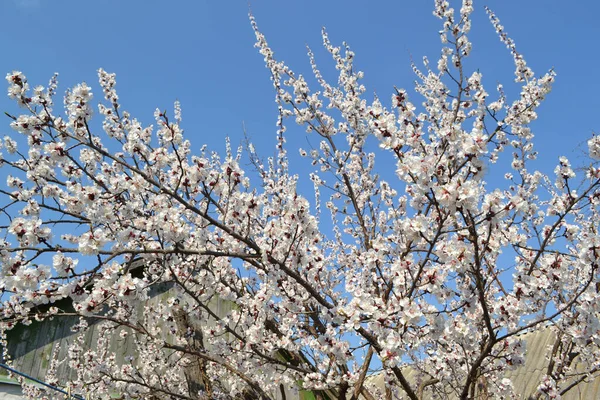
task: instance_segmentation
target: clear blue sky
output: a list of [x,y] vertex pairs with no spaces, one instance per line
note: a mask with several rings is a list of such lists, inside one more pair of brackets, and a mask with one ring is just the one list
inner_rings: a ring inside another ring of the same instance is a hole
[[[60,93],[78,81],[92,83],[98,98],[101,93],[96,83],[96,70],[100,67],[117,74],[119,92],[124,108],[146,123],[151,123],[153,110],[157,107],[170,110],[175,99],[181,100],[185,130],[195,149],[208,142],[210,149],[223,150],[224,136],[230,136],[234,145],[242,140],[242,122],[263,155],[271,155],[276,113],[272,87],[261,57],[253,46],[254,37],[248,22],[248,2],[244,0],[181,1],[131,0],[78,1],[72,0],[1,0],[0,5],[0,35],[3,47],[0,70],[4,74],[13,70],[25,71],[31,84],[46,84],[53,71],[60,73]],[[483,5],[489,5],[496,13],[538,76],[553,66],[558,74],[555,89],[540,111],[540,121],[534,125],[539,150],[543,156],[540,167],[549,172],[560,153],[569,156],[576,165],[586,139],[595,130],[599,130],[600,78],[598,74],[600,25],[597,21],[600,3],[588,0],[570,2],[550,0],[488,0],[484,3],[476,0],[472,37],[474,50],[470,66],[481,69],[490,94],[498,80],[510,86],[513,70],[511,57],[497,38],[483,11]],[[387,101],[394,85],[410,89],[414,78],[410,69],[410,56],[419,61],[424,54],[433,59],[439,54],[440,43],[437,33],[441,22],[431,15],[433,0],[402,0],[370,1],[338,0],[293,2],[269,0],[253,0],[250,5],[277,57],[285,60],[298,72],[309,73],[305,44],[316,50],[326,76],[333,77],[330,61],[321,49],[320,27],[326,26],[334,43],[346,40],[357,53],[357,66],[366,73],[365,82],[370,93],[375,92]],[[0,111],[15,112],[15,106],[4,95],[0,99]],[[307,144],[302,131],[297,129],[297,139],[289,141],[291,146]],[[9,132],[7,119],[0,124],[0,137]]]

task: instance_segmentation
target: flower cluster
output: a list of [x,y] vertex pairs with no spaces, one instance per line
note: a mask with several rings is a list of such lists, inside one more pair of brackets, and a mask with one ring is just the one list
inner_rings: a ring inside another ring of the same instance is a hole
[[[74,369],[72,387],[103,399],[117,392],[125,399],[273,398],[292,387],[338,398],[374,398],[394,394],[415,400],[429,396],[471,398],[476,392],[499,397],[517,396],[506,373],[524,364],[525,344],[518,334],[547,328],[555,332],[549,365],[536,393],[553,399],[570,389],[581,374],[597,376],[600,350],[600,233],[600,173],[593,161],[581,177],[564,156],[558,160],[554,178],[529,168],[536,156],[530,124],[556,78],[551,71],[537,78],[494,13],[487,10],[494,28],[514,59],[518,97],[508,99],[501,84],[490,95],[480,71],[467,71],[465,60],[471,53],[472,0],[463,0],[458,13],[444,0],[435,0],[434,15],[442,20],[442,51],[435,67],[413,65],[421,104],[412,103],[407,90],[395,88],[388,99],[369,99],[351,47],[334,45],[324,30],[322,43],[336,65],[338,81],[329,83],[320,71],[314,53],[309,49],[310,71],[305,77],[278,60],[251,16],[259,51],[271,74],[278,109],[276,155],[263,163],[250,145],[247,153],[228,144],[223,156],[203,149],[194,156],[183,131],[181,106],[177,101],[172,114],[156,109],[154,125],[145,126],[121,107],[114,74],[98,70],[101,95],[97,109],[90,85],[80,83],[66,93],[64,117],[52,109],[58,78],[31,90],[23,72],[7,74],[8,94],[25,111],[12,119],[11,128],[27,140],[4,137],[2,167],[9,170],[2,209],[8,217],[0,247],[0,282],[5,294],[1,309],[5,327],[47,318],[79,316],[78,335],[60,361]],[[315,196],[299,194],[298,176],[290,168],[286,147],[286,123],[291,119],[317,138],[318,145],[300,154],[308,159]],[[99,320],[97,347],[85,347],[88,316]],[[486,170],[505,168],[506,185],[486,182]],[[589,158],[600,160],[600,139],[597,135],[588,140]],[[73,303],[73,312],[40,306],[66,299]],[[115,349],[114,340],[128,343],[126,358]],[[247,156],[255,169],[245,169]],[[380,389],[368,382],[380,379]],[[374,367],[381,374],[368,377]]]

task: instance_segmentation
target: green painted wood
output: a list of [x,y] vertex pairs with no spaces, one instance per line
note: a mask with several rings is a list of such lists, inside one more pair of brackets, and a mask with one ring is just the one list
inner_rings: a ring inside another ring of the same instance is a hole
[[34,357],[35,362],[31,370],[33,376],[45,376],[47,369],[48,371],[50,356],[51,358],[52,345],[55,340],[56,332],[59,322],[55,319],[47,321],[45,324],[41,325],[39,330],[37,347]]
[[[66,358],[68,349],[68,338],[73,335],[71,329],[78,321],[78,319],[74,317],[59,317],[60,326],[57,331],[58,333],[55,337],[53,352],[56,347],[57,349],[57,360],[63,360]],[[57,377],[68,377],[70,368],[67,360],[58,366],[56,373]]]
[[22,370],[25,359],[28,352],[28,348],[30,345],[29,340],[32,333],[32,329],[30,329],[26,326],[22,325],[14,328],[14,333],[17,340],[15,344],[14,350],[10,348],[11,341],[9,341],[9,352],[13,361],[14,368],[18,370]]

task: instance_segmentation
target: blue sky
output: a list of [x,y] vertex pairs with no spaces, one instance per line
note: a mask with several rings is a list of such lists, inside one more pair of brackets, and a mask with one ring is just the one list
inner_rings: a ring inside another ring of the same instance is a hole
[[[241,0],[201,1],[114,0],[94,1],[57,0],[1,0],[0,5],[0,35],[3,39],[3,55],[0,59],[0,73],[21,70],[28,76],[31,86],[45,84],[54,72],[60,72],[59,93],[79,82],[86,81],[94,88],[97,99],[101,97],[96,70],[101,67],[116,74],[122,107],[145,124],[152,124],[154,108],[170,110],[176,98],[182,102],[184,132],[195,150],[205,145],[223,154],[227,135],[235,147],[243,141],[245,128],[263,158],[274,153],[277,114],[273,88],[262,58],[254,47],[255,39],[248,20],[248,2]],[[334,44],[347,41],[356,53],[355,66],[364,72],[368,97],[375,93],[387,103],[394,85],[411,91],[415,77],[410,66],[411,56],[418,64],[424,55],[435,61],[441,46],[439,39],[440,21],[432,15],[433,1],[390,0],[366,2],[346,0],[288,2],[271,0],[252,0],[250,6],[278,59],[284,59],[297,72],[311,75],[305,45],[311,46],[326,78],[335,81],[336,75],[330,59],[321,46],[321,27],[325,25]],[[540,117],[533,126],[540,157],[534,166],[551,175],[560,154],[568,156],[574,166],[586,165],[586,141],[594,131],[599,131],[600,79],[598,75],[600,26],[594,21],[600,13],[600,3],[584,0],[570,3],[552,0],[488,0],[486,4],[494,10],[538,76],[553,66],[558,74],[553,91],[538,112]],[[519,90],[513,82],[512,56],[498,39],[483,9],[485,4],[476,0],[471,39],[475,46],[467,68],[480,70],[489,93],[493,93],[497,82],[502,82],[509,93]],[[292,172],[300,174],[300,190],[311,202],[314,198],[307,174],[315,169],[298,156],[297,148],[317,144],[317,138],[307,135],[290,120],[287,136]],[[9,120],[1,112],[19,113],[17,107],[4,94],[0,99],[0,138],[10,133]],[[378,168],[393,185],[391,157],[378,159]],[[489,190],[506,182],[497,180],[506,170],[487,176]],[[4,186],[7,168],[0,171],[0,185]],[[412,94],[411,101],[419,103],[419,98]]]
[[[100,67],[117,74],[118,88],[124,108],[146,123],[152,123],[154,108],[171,109],[174,99],[180,99],[183,108],[184,128],[195,149],[205,143],[220,152],[224,147],[224,136],[230,136],[234,145],[243,138],[242,123],[262,154],[272,154],[276,110],[271,83],[261,57],[253,46],[254,38],[248,20],[248,2],[240,0],[203,1],[110,0],[100,1],[2,0],[0,4],[0,35],[3,39],[3,55],[0,59],[0,71],[4,74],[14,70],[24,71],[32,84],[46,84],[53,71],[60,73],[60,93],[77,82],[86,81],[97,89],[96,70]],[[600,104],[598,71],[600,26],[594,21],[600,13],[600,4],[594,1],[489,0],[485,3],[476,1],[472,34],[474,50],[470,66],[480,69],[491,94],[498,80],[509,86],[512,79],[511,57],[497,38],[483,11],[483,6],[488,5],[495,11],[538,76],[553,66],[558,74],[555,89],[539,112],[541,120],[534,125],[543,169],[550,168],[561,153],[569,156],[577,165],[587,137],[600,126],[596,116]],[[254,0],[249,4],[277,57],[286,60],[296,72],[310,73],[304,45],[310,45],[316,52],[326,76],[335,77],[331,64],[321,48],[320,27],[326,26],[334,43],[346,40],[357,53],[357,67],[365,72],[365,83],[370,93],[375,92],[387,101],[393,85],[410,89],[414,80],[410,67],[410,56],[419,61],[424,54],[433,59],[439,54],[439,22],[432,14],[433,1],[366,1],[340,0],[291,2],[268,0]],[[0,111],[15,111],[15,106],[4,95],[0,99]],[[306,145],[305,134],[298,128],[295,139],[290,146]],[[0,127],[0,137],[10,131],[7,119]]]

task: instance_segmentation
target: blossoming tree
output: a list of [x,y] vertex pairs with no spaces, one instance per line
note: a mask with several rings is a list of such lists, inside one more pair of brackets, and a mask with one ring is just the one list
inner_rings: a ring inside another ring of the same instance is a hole
[[[555,398],[597,373],[599,355],[600,168],[592,161],[579,178],[563,156],[551,176],[529,169],[530,160],[537,158],[529,126],[555,78],[552,71],[537,78],[491,11],[490,20],[512,55],[520,94],[514,99],[507,98],[501,85],[488,93],[480,72],[467,71],[463,62],[470,52],[471,0],[464,0],[456,13],[445,0],[436,0],[434,14],[443,21],[441,56],[435,65],[415,66],[417,103],[402,89],[392,90],[390,103],[377,98],[368,102],[350,48],[333,46],[325,32],[322,39],[340,74],[337,83],[328,82],[320,73],[312,52],[308,53],[318,91],[311,90],[306,79],[278,61],[251,16],[258,47],[272,76],[279,113],[276,156],[263,165],[250,144],[246,152],[228,150],[223,156],[203,150],[195,156],[182,133],[180,106],[176,104],[173,116],[156,110],[156,126],[144,126],[122,108],[115,90],[115,75],[99,70],[99,80],[104,99],[94,106],[92,89],[83,82],[65,93],[65,116],[55,110],[56,75],[47,87],[31,87],[22,72],[8,73],[9,95],[24,110],[21,116],[9,114],[11,127],[27,140],[4,138],[2,164],[9,172],[7,189],[2,189],[6,224],[0,246],[3,327],[66,315],[82,316],[79,329],[86,330],[86,316],[102,319],[98,346],[90,349],[73,342],[67,360],[77,372],[71,386],[96,398],[161,398],[180,399],[225,398],[273,399],[285,397],[289,387],[312,391],[316,398],[395,398],[516,396],[505,373],[523,363],[526,349],[519,333],[544,328],[556,332],[548,366],[534,396]],[[297,193],[297,178],[289,169],[284,126],[291,116],[320,142],[318,148],[300,152],[316,170],[310,176],[315,193]],[[112,335],[135,335],[136,359],[118,364],[106,345]],[[161,281],[173,284],[168,303],[148,306],[149,289]],[[484,171],[505,168],[506,183],[494,187],[484,180]],[[209,305],[214,298],[234,304],[226,315],[217,315]],[[590,159],[600,160],[600,136],[588,140]],[[395,161],[395,176],[384,173],[376,158]],[[51,305],[63,298],[73,299],[74,311],[67,312]],[[385,378],[382,387],[369,385],[369,377],[376,372]],[[99,130],[90,121],[95,107],[103,123]],[[139,259],[144,272],[133,277],[131,267]],[[203,326],[189,322],[209,317],[217,321]],[[242,168],[244,153],[253,163],[251,170]]]

